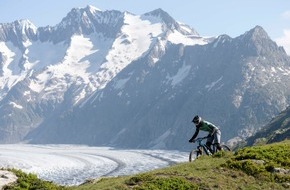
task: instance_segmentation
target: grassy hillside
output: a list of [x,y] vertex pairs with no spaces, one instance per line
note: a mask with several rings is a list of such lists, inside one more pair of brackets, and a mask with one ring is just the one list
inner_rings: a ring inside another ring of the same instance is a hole
[[122,190],[133,189],[140,190],[159,189],[170,190],[174,189],[178,190],[195,189],[277,189],[285,189],[290,188],[290,141],[284,141],[284,142],[262,146],[248,147],[241,149],[234,154],[219,153],[213,157],[209,157],[205,156],[191,163],[182,163],[166,168],[131,176],[111,178],[105,178],[97,180],[93,180],[85,184],[78,187],[69,188],[75,190],[89,190],[93,189],[104,190]]
[[[219,153],[212,157],[204,156],[190,163],[181,163],[173,166],[136,175],[128,176],[105,178],[87,181],[85,184],[75,187],[61,187],[53,186],[54,189],[85,190],[127,190],[131,189],[140,190],[157,190],[159,189],[166,190],[219,189],[273,189],[277,190],[282,189],[290,189],[290,140],[278,143],[259,146],[247,147],[239,150],[235,153]],[[18,183],[18,189],[21,189]]]

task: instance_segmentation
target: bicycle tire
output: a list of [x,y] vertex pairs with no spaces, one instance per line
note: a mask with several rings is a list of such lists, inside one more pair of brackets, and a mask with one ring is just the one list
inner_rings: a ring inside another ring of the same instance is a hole
[[222,150],[228,152],[232,151],[231,150],[227,145],[221,145]]
[[201,157],[200,151],[198,150],[192,150],[189,155],[189,162],[191,162],[198,158],[200,155]]

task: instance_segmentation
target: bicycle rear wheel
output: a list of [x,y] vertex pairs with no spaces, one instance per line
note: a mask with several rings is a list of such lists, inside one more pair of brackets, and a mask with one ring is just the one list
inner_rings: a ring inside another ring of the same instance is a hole
[[192,150],[189,155],[189,162],[191,162],[198,158],[200,155],[201,157],[201,154],[199,150]]

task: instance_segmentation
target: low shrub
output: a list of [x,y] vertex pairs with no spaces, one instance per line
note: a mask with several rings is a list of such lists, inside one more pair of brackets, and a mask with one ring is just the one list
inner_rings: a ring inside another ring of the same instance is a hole
[[47,181],[44,181],[40,179],[35,175],[30,173],[31,174],[27,174],[21,171],[22,170],[10,169],[18,178],[15,184],[8,186],[3,187],[3,190],[45,190],[64,190],[65,188],[66,187],[56,185],[51,182]]
[[284,167],[289,168],[290,166],[289,161],[290,163],[290,141],[286,141],[284,142],[278,143],[261,146],[246,147],[237,151],[232,158],[228,161],[226,165],[231,168],[234,168],[242,171],[249,175],[253,176],[259,179],[262,179],[267,181],[284,182],[290,182],[290,176],[282,174],[277,173],[273,173],[273,170],[278,167]]

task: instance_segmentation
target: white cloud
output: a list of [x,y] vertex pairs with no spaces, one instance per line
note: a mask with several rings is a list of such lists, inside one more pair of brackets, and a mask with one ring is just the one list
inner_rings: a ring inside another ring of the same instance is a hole
[[[280,37],[275,40],[279,46],[283,46],[287,54],[290,55],[290,29],[284,29],[283,32],[283,36]],[[290,10],[289,12],[289,19],[290,17]]]

